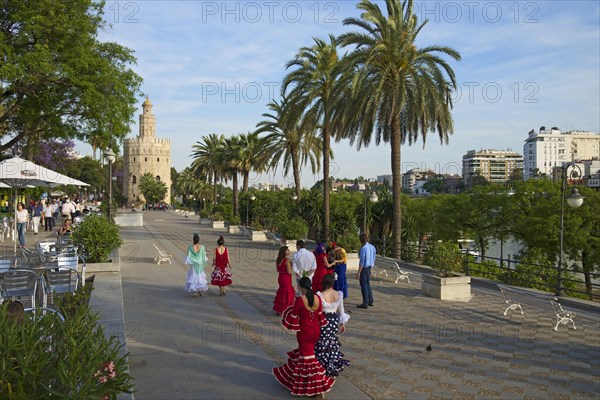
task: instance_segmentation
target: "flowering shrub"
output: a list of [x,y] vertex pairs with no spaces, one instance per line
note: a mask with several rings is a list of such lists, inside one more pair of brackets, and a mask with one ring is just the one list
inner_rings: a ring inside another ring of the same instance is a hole
[[133,380],[127,371],[126,355],[122,350],[122,344],[114,337],[107,338],[102,327],[98,322],[98,316],[92,313],[85,302],[76,309],[70,308],[63,322],[55,314],[37,315],[27,313],[25,317],[17,321],[8,314],[6,304],[0,305],[0,326],[2,330],[0,337],[0,350],[2,362],[0,366],[0,399],[12,400],[25,399],[116,399],[119,393],[133,393]]

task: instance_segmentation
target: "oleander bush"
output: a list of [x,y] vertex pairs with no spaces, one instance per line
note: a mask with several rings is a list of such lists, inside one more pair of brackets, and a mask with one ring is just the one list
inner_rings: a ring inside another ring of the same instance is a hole
[[86,263],[97,263],[106,262],[111,252],[122,245],[122,241],[120,237],[117,225],[100,215],[90,215],[73,230],[72,237],[76,243],[83,243],[87,254]]
[[308,231],[308,227],[306,223],[302,219],[298,218],[294,218],[281,223],[279,228],[282,236],[287,240],[295,240],[302,239],[306,238]]
[[65,320],[61,321],[57,315],[52,313],[34,315],[28,312],[17,320],[8,310],[7,303],[0,305],[0,324],[2,331],[0,338],[0,398],[8,400],[35,399],[116,399],[120,393],[132,393],[134,388],[133,379],[127,371],[126,355],[121,350],[122,344],[114,337],[107,338],[102,327],[98,322],[98,316],[91,312],[84,297],[89,296],[89,290],[76,295],[65,302],[69,304]]

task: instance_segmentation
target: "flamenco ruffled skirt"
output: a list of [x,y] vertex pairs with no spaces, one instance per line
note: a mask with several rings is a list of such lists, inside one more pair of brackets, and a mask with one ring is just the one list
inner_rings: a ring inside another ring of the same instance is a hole
[[330,391],[335,381],[335,380],[325,374],[325,370],[314,355],[303,357],[299,355],[299,349],[287,353],[288,357],[286,364],[273,369],[273,373],[278,382],[288,389],[293,395],[302,396],[313,396]]

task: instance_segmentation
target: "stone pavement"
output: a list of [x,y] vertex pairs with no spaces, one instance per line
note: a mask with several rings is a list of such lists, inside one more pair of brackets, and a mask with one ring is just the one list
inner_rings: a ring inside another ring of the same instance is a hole
[[[143,227],[120,228],[124,244],[120,252],[124,326],[119,313],[115,314],[114,329],[124,329],[131,371],[136,383],[135,399],[241,399],[290,398],[289,392],[277,383],[271,373],[273,367],[284,362],[286,353],[296,346],[295,336],[282,329],[271,308],[277,283],[274,261],[277,249],[269,244],[253,243],[239,235],[232,235],[200,225],[197,219],[189,219],[171,212],[145,211]],[[561,324],[554,332],[554,317],[549,303],[527,296],[520,298],[526,313],[502,316],[505,306],[499,291],[473,284],[473,299],[469,302],[445,302],[420,296],[420,275],[415,269],[409,284],[401,280],[397,285],[389,278],[373,276],[375,306],[367,310],[354,308],[361,301],[358,281],[349,273],[349,297],[344,304],[351,316],[347,332],[340,336],[344,353],[351,363],[326,397],[352,399],[596,399],[600,398],[600,316],[597,309],[577,310],[576,331]],[[187,267],[182,263],[193,232],[198,232],[210,258],[219,234],[225,237],[233,266],[233,284],[225,297],[218,297],[218,289],[211,287],[208,294],[194,299],[183,291]],[[173,264],[155,265],[152,242],[175,256]],[[98,274],[95,293],[101,290],[104,274]],[[424,351],[430,343],[432,352]],[[115,281],[114,273],[106,276]]]

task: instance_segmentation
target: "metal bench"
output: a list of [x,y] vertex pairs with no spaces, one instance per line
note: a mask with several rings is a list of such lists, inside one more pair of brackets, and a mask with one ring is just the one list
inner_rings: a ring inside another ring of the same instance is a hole
[[[394,282],[396,284],[401,280],[406,280],[410,285],[410,280],[409,275],[412,275],[412,272],[402,270],[397,262],[393,262],[393,270],[396,275],[396,278]],[[384,268],[380,266],[382,263],[389,264],[391,260],[386,260],[379,257],[376,262],[376,268],[375,273],[378,273],[380,275],[384,275],[387,279],[389,276],[388,271]]]
[[239,228],[240,232],[242,233],[243,237],[248,237],[250,236],[250,232],[248,228],[244,226],[240,225]]
[[281,242],[281,238],[279,238],[272,232],[267,232],[266,231],[265,236],[270,243],[274,246],[281,246],[282,240]]
[[573,312],[567,312],[564,310],[559,302],[558,298],[550,299],[556,319],[556,324],[553,330],[557,331],[559,324],[568,324],[569,322],[573,325],[573,329],[576,330],[575,322],[574,324],[573,318],[577,315]]
[[506,286],[498,284],[499,285],[497,285],[503,296],[505,300],[505,303],[508,305],[503,314],[505,316],[506,316],[508,311],[510,310],[514,310],[519,309],[522,315],[524,315],[524,312],[521,305],[517,302],[513,300],[509,297],[508,290]]
[[157,257],[155,257],[155,262],[156,260],[158,265],[159,264],[164,261],[165,262],[169,261],[169,264],[172,264],[172,260],[173,256],[169,253],[160,249],[159,249],[157,245],[153,243],[153,245],[157,253]]

